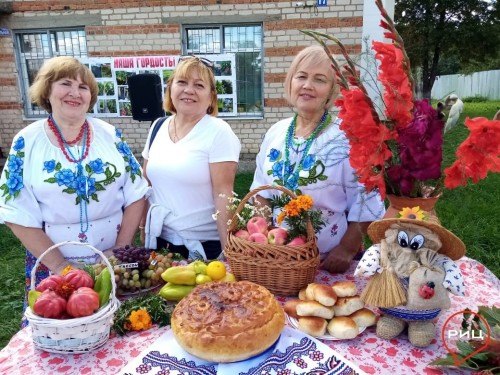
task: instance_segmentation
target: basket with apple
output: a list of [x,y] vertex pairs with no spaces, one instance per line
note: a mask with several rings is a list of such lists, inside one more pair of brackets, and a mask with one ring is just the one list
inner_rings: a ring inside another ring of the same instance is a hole
[[262,216],[257,215],[248,219],[245,228],[241,228],[241,222],[238,218],[247,205],[249,200],[259,192],[268,189],[280,191],[292,199],[297,199],[296,195],[290,190],[280,186],[271,186],[265,185],[252,190],[241,200],[236,208],[228,230],[228,239],[224,250],[224,254],[234,274],[238,280],[248,280],[264,286],[272,292],[281,295],[295,295],[303,288],[313,281],[320,261],[313,225],[310,220],[305,221],[304,233],[299,233],[291,228],[286,228],[270,226],[267,220]]

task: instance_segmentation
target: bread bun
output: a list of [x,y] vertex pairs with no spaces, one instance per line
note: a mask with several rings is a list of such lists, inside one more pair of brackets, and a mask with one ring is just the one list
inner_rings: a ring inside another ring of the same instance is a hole
[[301,302],[301,300],[297,299],[292,299],[294,300],[290,300],[286,301],[283,307],[285,312],[287,315],[296,319],[300,318],[299,317],[298,313],[297,315],[297,310],[296,308],[297,304]]
[[174,336],[181,347],[189,353],[204,360],[212,362],[231,362],[244,360],[261,353],[270,347],[278,338],[285,324],[285,316],[281,305],[267,289],[257,284],[247,281],[237,282],[213,282],[199,285],[189,294],[179,302],[172,313],[171,326]]
[[355,338],[359,334],[359,330],[358,326],[354,320],[348,317],[335,317],[327,324],[327,329],[330,335],[338,339],[350,339]]
[[376,322],[376,314],[372,311],[371,310],[366,308],[362,308],[362,309],[356,311],[350,315],[349,316],[350,318],[354,320],[359,327],[367,327],[375,324]]
[[308,316],[306,317],[299,317],[298,322],[298,328],[302,331],[310,335],[315,337],[324,335],[326,331],[327,325],[327,320],[319,317]]
[[333,307],[328,307],[323,305],[316,301],[300,301],[296,307],[298,316],[313,316],[320,317],[326,319],[330,319],[334,316],[334,312]]
[[358,295],[353,297],[347,297],[339,298],[336,303],[333,307],[335,316],[348,316],[356,311],[361,309],[364,307],[364,303]]
[[325,306],[333,306],[337,300],[337,296],[333,289],[329,286],[325,284],[311,283],[306,287],[306,296],[308,300],[314,300],[320,303]]
[[333,283],[332,288],[339,298],[340,297],[347,297],[356,296],[357,294],[357,287],[355,283],[351,281],[343,281],[341,282]]
[[298,297],[300,300],[307,301],[308,299],[306,295],[306,288],[304,288],[300,290],[298,294]]

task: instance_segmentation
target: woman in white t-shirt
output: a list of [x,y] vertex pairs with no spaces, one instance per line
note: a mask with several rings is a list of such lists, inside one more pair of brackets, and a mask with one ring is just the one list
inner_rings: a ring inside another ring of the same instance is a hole
[[[143,170],[152,187],[152,193],[149,199],[149,208],[142,221],[140,227],[144,231],[145,247],[158,249],[168,247],[171,251],[179,253],[187,258],[212,259],[219,257],[226,240],[228,215],[226,207],[228,202],[227,197],[232,195],[235,176],[241,147],[238,139],[227,122],[215,117],[218,113],[213,63],[206,59],[193,56],[181,57],[167,85],[163,109],[174,114],[164,121],[154,137],[154,142],[150,142],[156,122],[152,125],[142,154],[144,158]],[[214,221],[213,214],[220,211],[218,220]]]

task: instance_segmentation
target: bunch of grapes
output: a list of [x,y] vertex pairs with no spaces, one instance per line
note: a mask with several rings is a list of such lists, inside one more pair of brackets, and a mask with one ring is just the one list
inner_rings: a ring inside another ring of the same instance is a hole
[[[117,296],[133,293],[152,288],[164,282],[160,275],[168,268],[172,266],[174,254],[170,253],[166,254],[159,254],[144,248],[137,248],[129,246],[113,250],[114,255],[110,256],[108,260],[113,267],[114,274],[117,291]],[[107,266],[102,263],[93,265],[96,276]],[[139,267],[135,268],[126,268],[121,265],[130,263],[138,263]],[[144,258],[147,253],[147,259]]]
[[138,270],[141,271],[147,269],[149,265],[149,261],[151,253],[151,250],[143,247],[133,247],[126,245],[125,247],[117,248],[113,249],[113,253],[116,258],[122,263],[138,263]]

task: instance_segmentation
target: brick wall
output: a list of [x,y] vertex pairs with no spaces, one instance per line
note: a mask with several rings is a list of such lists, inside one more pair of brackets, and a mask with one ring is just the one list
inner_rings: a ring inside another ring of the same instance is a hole
[[[297,31],[301,29],[314,29],[334,35],[342,40],[352,54],[361,53],[363,12],[363,0],[330,0],[328,7],[309,8],[295,7],[293,1],[259,0],[177,0],[172,1],[144,0],[131,1],[105,0],[92,1],[70,0],[35,1],[19,0],[13,2],[13,14],[0,14],[0,24],[12,30],[42,28],[85,26],[89,57],[144,55],[166,55],[179,54],[181,50],[181,24],[262,22],[264,38],[264,118],[252,120],[226,119],[241,139],[243,164],[251,167],[263,136],[267,129],[277,121],[293,113],[283,97],[283,81],[290,63],[296,53],[304,47],[313,43],[312,39]],[[0,149],[4,154],[8,153],[13,136],[23,127],[33,121],[23,119],[22,103],[14,54],[12,35],[0,37]],[[121,128],[134,153],[138,156],[144,145],[149,123],[135,121],[130,118],[106,118],[107,121]]]

